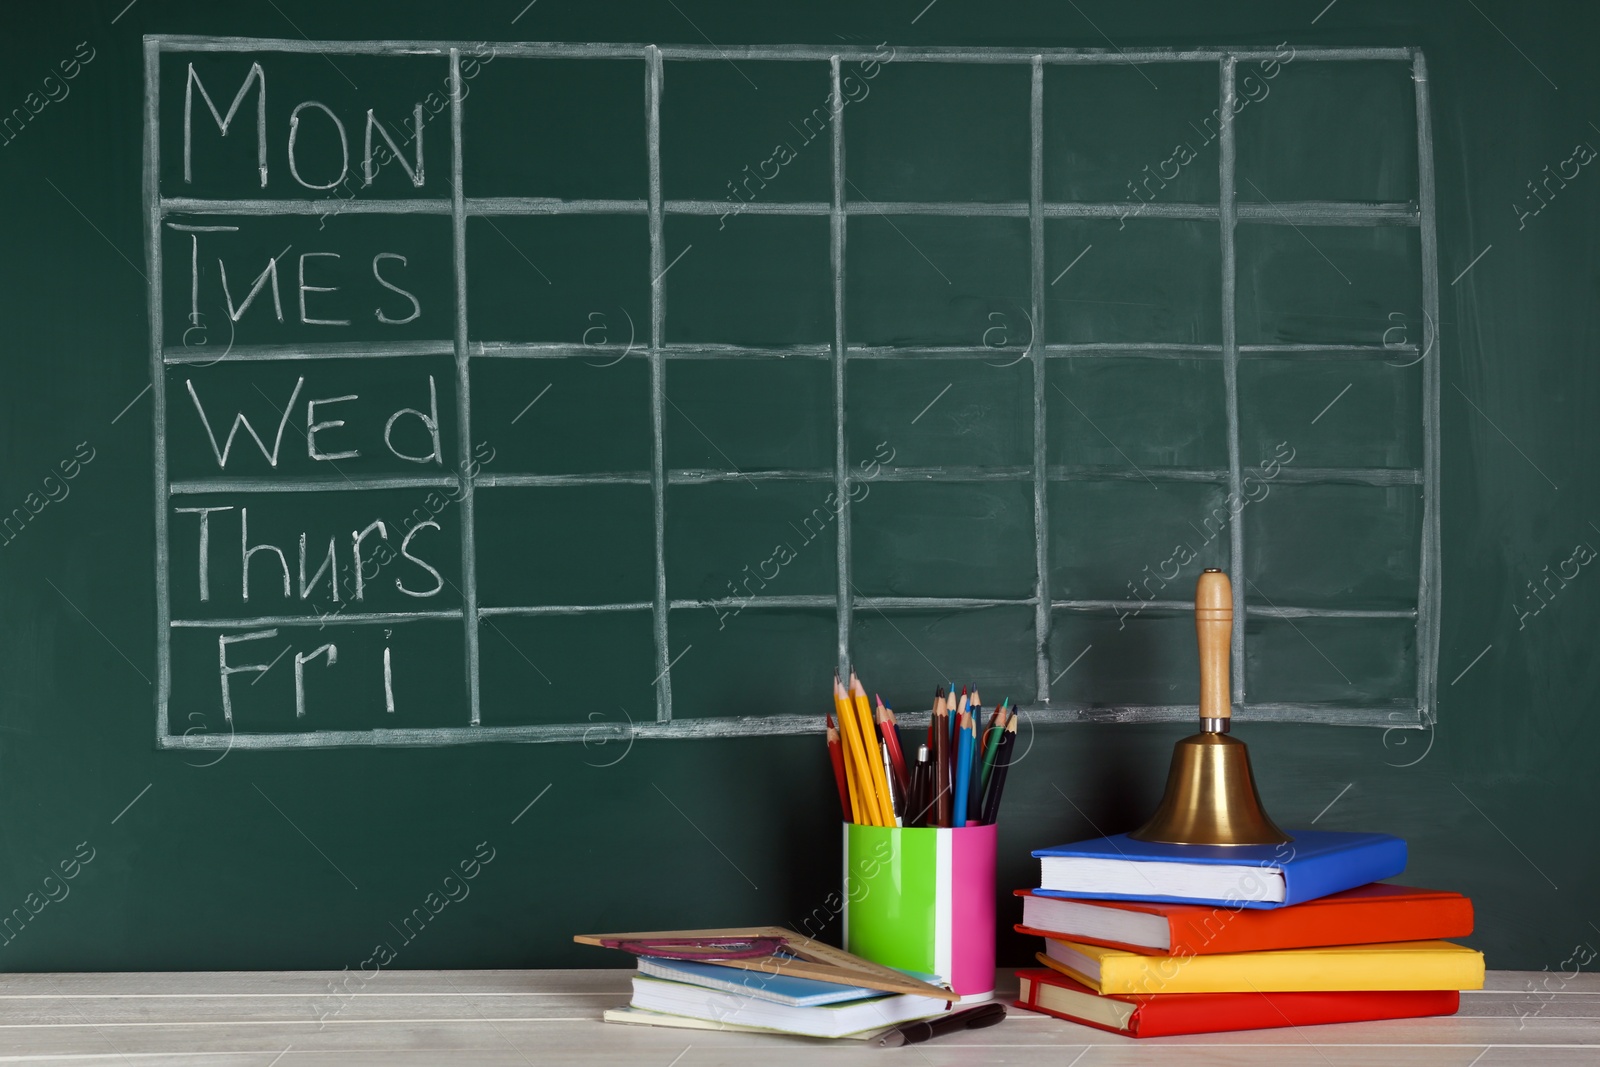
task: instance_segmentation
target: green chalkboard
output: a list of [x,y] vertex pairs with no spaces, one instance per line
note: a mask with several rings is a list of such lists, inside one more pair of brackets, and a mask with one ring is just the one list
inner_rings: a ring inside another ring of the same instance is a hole
[[1513,48],[1488,19],[1373,6],[1267,17],[1243,5],[1067,20],[1041,4],[995,12],[705,9],[395,11],[372,5],[249,13],[113,4],[17,17],[0,131],[11,209],[1,508],[0,799],[7,803],[0,962],[19,969],[356,967],[387,942],[398,966],[600,964],[566,941],[577,929],[789,921],[813,915],[835,881],[831,866],[796,859],[838,847],[818,729],[833,668],[851,665],[914,725],[934,686],[953,679],[1022,705],[1028,732],[1001,833],[1005,885],[1030,884],[1029,848],[1136,824],[1147,812],[1198,694],[1188,592],[1201,567],[1229,569],[1237,599],[1233,692],[1269,806],[1281,824],[1390,830],[1412,840],[1412,880],[1472,892],[1491,967],[1556,965],[1583,939],[1594,854],[1551,827],[1550,811],[1584,810],[1590,538],[1582,480],[1593,199],[1586,188],[1584,16],[1530,15]]

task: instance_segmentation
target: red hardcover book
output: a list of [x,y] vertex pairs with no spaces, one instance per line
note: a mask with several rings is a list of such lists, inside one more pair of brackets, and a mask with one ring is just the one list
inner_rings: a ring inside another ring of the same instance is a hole
[[1015,891],[1023,900],[1023,921],[1015,927],[1021,933],[1107,945],[1147,955],[1205,955],[1340,945],[1457,938],[1469,935],[1474,927],[1472,901],[1457,893],[1376,883],[1279,909],[1232,909],[1222,906],[1064,898],[1039,895],[1027,890]]
[[1015,1006],[1135,1038],[1170,1036],[1385,1019],[1453,1015],[1459,1008],[1459,991],[1390,991],[1156,994],[1102,995],[1064,975],[1047,969],[1017,971],[1021,987]]

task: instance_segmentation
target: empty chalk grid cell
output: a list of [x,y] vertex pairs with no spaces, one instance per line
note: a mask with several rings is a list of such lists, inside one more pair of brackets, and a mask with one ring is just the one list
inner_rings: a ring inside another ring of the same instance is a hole
[[837,589],[837,534],[841,506],[832,481],[748,481],[735,475],[707,484],[671,484],[666,494],[665,569],[667,595],[674,601],[746,600],[769,597],[811,597],[831,604]]
[[716,205],[719,222],[732,226],[746,211],[757,211],[765,204],[808,202],[825,204],[831,197],[831,145],[834,110],[831,105],[830,65],[825,61],[799,62],[725,61],[720,58],[696,61],[670,61],[664,64],[661,106],[661,163],[663,196],[670,201],[702,201]]
[[1367,354],[1360,359],[1340,358],[1340,353],[1306,353],[1303,357],[1281,358],[1270,355],[1242,361],[1239,370],[1241,452],[1246,466],[1292,454],[1291,464],[1308,467],[1360,467],[1412,472],[1421,468],[1424,451],[1422,412],[1425,372],[1418,354],[1399,349]]
[[475,475],[480,485],[494,485],[521,475],[634,474],[645,481],[651,462],[651,411],[649,365],[640,353],[599,351],[548,358],[475,358],[471,364],[472,427],[477,440],[474,451]]
[[1420,235],[1416,229],[1397,226],[1343,226],[1240,224],[1237,239],[1237,317],[1239,342],[1244,345],[1361,345],[1379,348],[1398,339],[1394,327],[1405,322],[1412,325],[1406,334],[1415,342],[1422,343],[1424,326]]
[[1133,65],[1050,65],[1043,70],[1043,141],[1044,195],[1046,202],[1111,203],[1136,218],[1160,205],[1199,204],[1214,208],[1219,200],[1220,77],[1217,63],[1170,62]]
[[664,397],[664,455],[667,468],[726,472],[811,471],[831,480],[833,463],[832,369],[821,359],[770,359],[741,357],[730,359],[675,359],[667,364]]
[[[475,534],[480,600],[485,608],[588,606],[649,602],[652,594],[651,496],[647,479],[639,477],[631,484],[601,484],[506,486],[479,489],[475,495]],[[596,527],[607,530],[607,539],[594,536]]]
[[1221,359],[1172,358],[1173,352],[1151,353],[1157,358],[1110,356],[1051,360],[1046,373],[1047,462],[1072,470],[1110,468],[1125,473],[1151,468],[1174,467],[1221,472],[1228,466],[1228,440],[1225,377]]
[[1363,721],[1382,726],[1417,724],[1415,699],[1418,654],[1415,623],[1410,619],[1276,618],[1251,616],[1246,628],[1245,690],[1250,702],[1258,704],[1324,704],[1360,712]]
[[1422,501],[1417,485],[1382,486],[1339,484],[1302,485],[1274,484],[1264,479],[1245,490],[1245,500],[1257,500],[1245,510],[1247,600],[1269,604],[1402,612],[1414,611],[1419,577],[1416,547],[1421,537]]
[[815,714],[813,693],[830,685],[837,651],[837,615],[832,608],[805,610],[764,605],[758,600],[739,600],[706,609],[674,609],[671,615],[674,719],[738,717],[808,716]]
[[978,348],[996,345],[1025,349],[1032,339],[1029,287],[1029,230],[1024,219],[894,216],[867,213],[849,218],[845,251],[846,335],[851,346],[949,346]]
[[1438,294],[1426,66],[1417,49],[933,50],[841,41],[833,47],[419,42],[269,42],[146,38],[150,358],[157,440],[157,735],[161,747],[424,744],[503,739],[581,742],[601,766],[643,737],[815,731],[816,694],[838,662],[885,683],[888,703],[913,712],[954,676],[1025,706],[1036,723],[1190,717],[1196,696],[1190,595],[1199,568],[1225,567],[1248,607],[1233,636],[1240,717],[1382,725],[1432,721],[1438,633]]
[[484,727],[564,727],[563,739],[584,742],[590,765],[605,766],[627,754],[632,740],[632,726],[654,720],[658,666],[655,661],[654,629],[649,610],[532,616],[489,614],[480,621],[482,687],[500,697],[484,703]]
[[640,56],[615,59],[591,59],[514,56],[491,44],[479,47],[480,56],[462,53],[462,120],[463,190],[468,197],[642,201],[647,195],[649,166],[646,139],[645,64]]
[[[1121,608],[1115,616],[1074,611],[1055,611],[1050,630],[1052,704],[1082,705],[1094,719],[1094,709],[1112,709],[1179,707],[1197,705],[1199,667],[1193,615],[1188,609],[1132,606]],[[1188,592],[1178,599],[1192,595],[1192,580]]]
[[900,61],[885,47],[880,64],[841,62],[839,103],[845,136],[845,176],[847,197],[860,211],[903,201],[1025,202],[1029,195],[1030,124],[1030,67],[1019,64],[946,64]]
[[938,686],[949,686],[953,680],[976,687],[988,707],[1007,697],[1024,706],[1037,699],[1034,684],[1037,647],[1033,608],[1024,605],[958,609],[942,608],[903,609],[857,605],[852,634],[853,663],[871,684],[887,686],[877,692],[898,713],[926,711]]
[[448,351],[455,317],[450,220],[424,215],[222,215],[183,214],[165,217],[159,238],[164,262],[160,310],[167,349],[177,362],[210,363],[231,356],[241,358],[260,346],[285,346],[315,352],[353,343],[390,345],[392,351]]
[[1410,63],[1353,61],[1332,63],[1302,62],[1286,44],[1278,78],[1267,78],[1264,70],[1240,62],[1236,73],[1238,200],[1266,205],[1308,201],[1355,201],[1415,205],[1418,193],[1416,105]]
[[423,487],[454,487],[459,477],[455,364],[448,356],[395,358],[377,375],[369,359],[234,362],[224,357],[216,362],[172,365],[166,369],[168,474],[177,491],[185,492],[219,481],[244,480],[252,485],[294,477],[346,488],[353,479],[375,476],[403,477]]
[[521,216],[496,215],[469,218],[466,225],[468,330],[474,353],[497,354],[522,344],[559,344],[592,351],[597,362],[626,351],[649,347],[649,233],[643,216],[615,215]]
[[967,483],[859,483],[853,486],[851,515],[852,587],[857,597],[1025,598],[1034,594],[1036,579],[1032,551],[1034,539],[1033,490],[1031,482],[986,480]]
[[829,253],[829,227],[826,218],[746,216],[735,225],[716,217],[674,216],[665,221],[659,278],[664,290],[666,342],[673,345],[805,346],[814,353],[832,341],[834,309]]
[[1221,241],[1216,223],[1208,221],[1130,218],[1126,219],[1051,219],[1044,224],[1046,337],[1048,343],[1166,343],[1218,346],[1222,339]]
[[992,359],[855,359],[848,366],[846,428],[850,476],[872,482],[887,468],[997,467],[1015,469],[1024,476],[1033,459],[1033,363],[1011,350],[996,352]]
[[330,210],[353,200],[434,200],[442,211],[450,195],[451,151],[449,65],[444,56],[389,57],[343,56],[334,61],[314,54],[212,52],[166,55],[161,64],[161,99],[177,104],[163,115],[160,150],[160,192],[167,198],[328,199]]
[[[1162,480],[1158,471],[1148,483],[1134,471],[1126,479],[1052,482],[1049,487],[1049,584],[1056,601],[1105,601],[1105,611],[1128,612],[1150,601],[1189,601],[1198,573],[1208,567],[1227,568],[1230,560],[1229,537],[1234,514],[1225,485]],[[1096,516],[1113,516],[1131,532],[1113,540],[1102,537]]]

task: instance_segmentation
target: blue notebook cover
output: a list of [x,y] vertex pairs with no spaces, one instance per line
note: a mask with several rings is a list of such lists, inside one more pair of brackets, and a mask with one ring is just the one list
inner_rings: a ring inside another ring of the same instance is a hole
[[1254,866],[1282,871],[1286,898],[1281,902],[1174,895],[1144,895],[1038,890],[1039,895],[1065,898],[1137,900],[1273,909],[1307,901],[1398,875],[1406,867],[1407,849],[1404,840],[1387,834],[1328,831],[1289,831],[1294,841],[1283,845],[1213,846],[1183,845],[1137,841],[1124,834],[1033,851],[1035,857],[1072,857],[1114,861],[1185,863],[1208,865]]
[[639,956],[640,974],[726,992],[739,993],[770,1002],[797,1007],[813,1007],[892,995],[882,991],[717,964]]

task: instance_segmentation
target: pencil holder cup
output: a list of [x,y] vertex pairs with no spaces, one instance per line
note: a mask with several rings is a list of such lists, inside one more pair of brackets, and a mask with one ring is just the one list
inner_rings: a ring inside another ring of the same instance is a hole
[[995,973],[995,884],[997,827],[993,824],[953,828],[896,828],[844,823],[844,946],[847,951],[885,966],[939,976],[966,1002],[986,1001],[993,998]]

